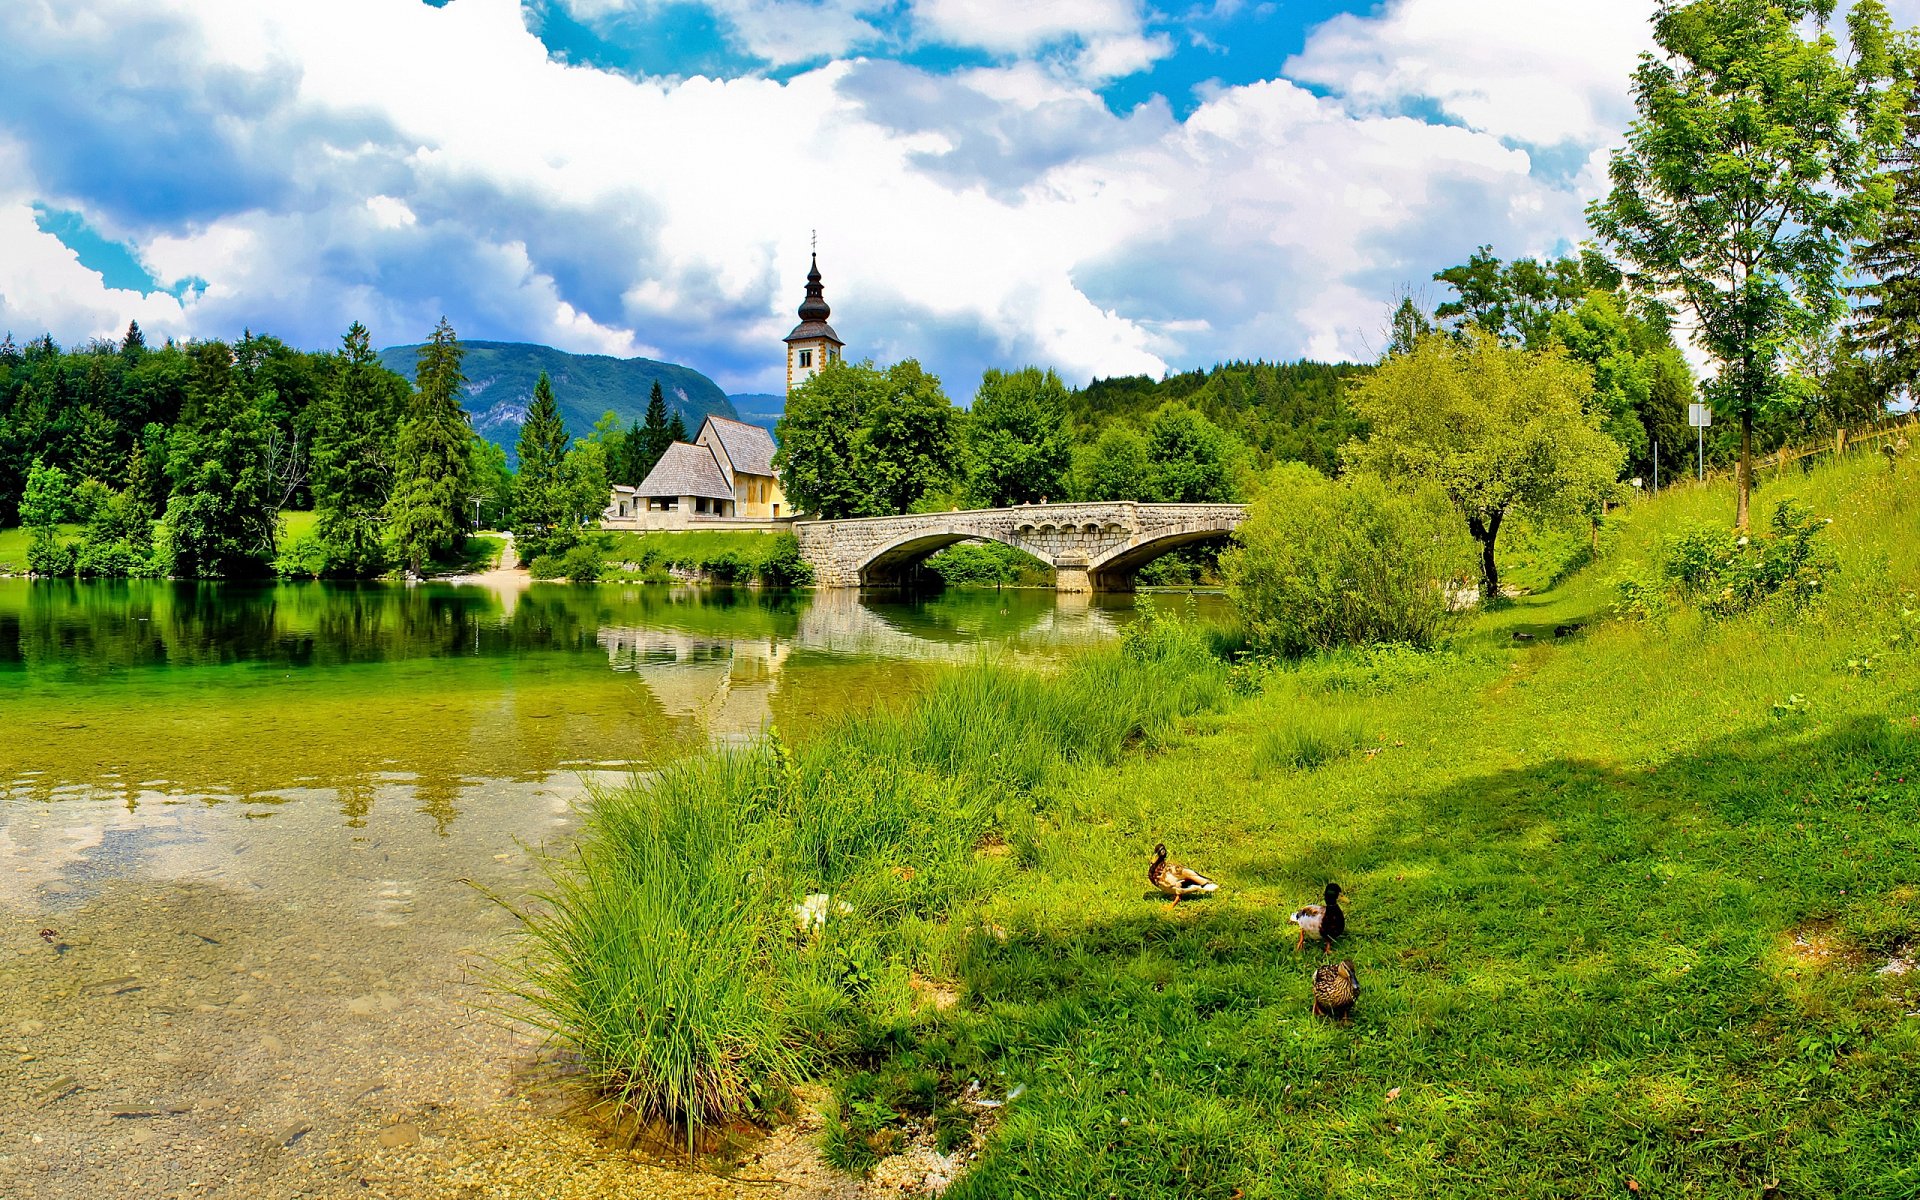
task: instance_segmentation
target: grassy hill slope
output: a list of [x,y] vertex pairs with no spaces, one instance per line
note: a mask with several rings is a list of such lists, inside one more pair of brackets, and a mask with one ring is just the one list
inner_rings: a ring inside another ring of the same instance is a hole
[[[477,430],[506,449],[512,458],[519,429],[539,373],[549,373],[556,399],[570,434],[583,437],[606,410],[617,412],[623,427],[643,418],[653,382],[659,381],[670,407],[681,413],[691,434],[706,415],[734,416],[734,408],[717,384],[692,368],[642,358],[622,359],[599,355],[578,355],[536,344],[466,341],[464,371],[469,382],[464,402]],[[379,352],[382,364],[412,380],[419,346],[395,346]]]

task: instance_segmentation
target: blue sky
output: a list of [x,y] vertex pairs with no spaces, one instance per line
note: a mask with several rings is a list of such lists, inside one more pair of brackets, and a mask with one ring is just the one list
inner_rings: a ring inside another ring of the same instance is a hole
[[0,327],[72,343],[141,323],[151,337],[234,336],[247,327],[322,348],[358,319],[384,344],[419,341],[445,313],[462,335],[685,362],[734,392],[775,391],[815,230],[836,326],[856,357],[921,359],[965,402],[986,366],[1050,365],[1070,379],[1207,366],[1222,359],[1372,356],[1393,299],[1488,242],[1506,257],[1562,251],[1585,237],[1584,207],[1604,186],[1605,157],[1632,114],[1626,86],[1654,0],[1194,0],[443,0],[37,0],[9,12],[9,70],[0,73]]

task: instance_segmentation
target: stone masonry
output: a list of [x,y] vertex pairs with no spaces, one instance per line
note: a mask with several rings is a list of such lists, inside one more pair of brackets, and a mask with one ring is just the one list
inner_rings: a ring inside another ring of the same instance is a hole
[[1246,517],[1245,506],[1226,504],[1149,504],[1130,502],[1091,502],[826,521],[799,521],[793,526],[802,556],[814,567],[816,584],[822,587],[890,586],[900,583],[915,565],[940,549],[964,540],[996,540],[1027,552],[1054,567],[1059,592],[1129,591],[1137,568],[1182,544],[1226,536]]

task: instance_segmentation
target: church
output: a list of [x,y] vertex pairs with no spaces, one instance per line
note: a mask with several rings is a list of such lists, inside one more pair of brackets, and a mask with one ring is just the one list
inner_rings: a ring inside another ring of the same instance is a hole
[[[638,486],[614,485],[609,505],[602,515],[603,527],[634,530],[681,530],[695,528],[784,527],[794,516],[772,462],[776,447],[771,434],[762,427],[730,419],[708,416],[692,442],[674,442]],[[828,322],[830,315],[815,254],[807,276],[806,295],[798,310],[800,322],[785,339],[787,394],[841,356],[844,345]]]

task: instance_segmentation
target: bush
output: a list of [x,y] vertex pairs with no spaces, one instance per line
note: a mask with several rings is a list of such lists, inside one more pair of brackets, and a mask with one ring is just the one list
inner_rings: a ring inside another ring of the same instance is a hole
[[997,542],[966,542],[951,546],[929,557],[924,564],[948,586],[1009,586],[1031,581],[1044,581],[1050,572],[1046,565],[1020,549]]
[[74,574],[78,556],[78,543],[59,539],[52,527],[43,525],[34,528],[28,540],[27,563],[31,574],[47,577],[62,577]]
[[814,580],[813,569],[800,554],[797,538],[791,532],[778,535],[770,553],[760,566],[759,577],[764,585],[779,587],[809,586]]
[[599,579],[603,569],[600,547],[590,541],[582,541],[569,548],[560,558],[561,573],[569,580],[575,582],[591,582]]
[[328,559],[324,543],[314,534],[304,534],[291,539],[282,546],[273,563],[274,572],[282,578],[316,579],[326,572]]
[[1237,546],[1220,556],[1226,588],[1256,649],[1292,657],[1340,646],[1387,642],[1431,646],[1448,616],[1446,582],[1460,573],[1464,562],[1453,518],[1436,499],[1395,494],[1377,479],[1362,474],[1332,481],[1305,466],[1281,466],[1236,534]]
[[1665,576],[1712,618],[1728,618],[1748,611],[1774,600],[1791,610],[1800,610],[1823,596],[1828,577],[1837,569],[1837,560],[1816,538],[1830,521],[1818,519],[1806,505],[1790,500],[1776,505],[1767,535],[1744,536],[1716,527],[1696,527],[1670,540],[1663,566]]
[[1642,569],[1623,573],[1614,579],[1613,584],[1616,594],[1614,609],[1617,615],[1626,620],[1641,622],[1660,622],[1668,616],[1670,609],[1669,597],[1664,582]]

